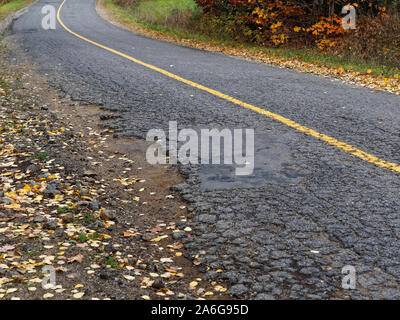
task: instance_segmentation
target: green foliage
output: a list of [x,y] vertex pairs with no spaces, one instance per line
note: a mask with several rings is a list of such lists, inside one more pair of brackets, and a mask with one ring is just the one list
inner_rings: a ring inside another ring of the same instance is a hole
[[159,24],[170,26],[178,26],[176,25],[185,26],[196,13],[200,13],[201,9],[197,6],[193,0],[148,0],[144,1],[134,0],[115,0],[114,2],[130,9],[130,12],[133,18],[138,21],[144,21],[148,23]]
[[43,152],[41,153],[37,153],[35,154],[35,158],[42,161],[46,160],[47,156],[48,158],[48,154],[47,152]]
[[0,0],[0,20],[7,15],[12,12],[18,10],[22,8],[31,2],[33,0]]
[[118,266],[118,261],[116,261],[113,257],[109,257],[105,262],[106,265],[110,265],[112,269],[113,268],[117,268]]
[[68,206],[62,206],[64,207],[59,207],[56,209],[57,213],[64,213],[69,211],[69,210]]
[[86,242],[88,239],[87,234],[85,233],[80,233],[79,236],[79,241],[82,243]]

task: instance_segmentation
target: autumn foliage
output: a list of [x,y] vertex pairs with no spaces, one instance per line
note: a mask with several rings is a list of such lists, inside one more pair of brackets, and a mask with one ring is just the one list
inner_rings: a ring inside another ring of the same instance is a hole
[[[291,45],[299,47],[310,47],[315,46],[322,50],[333,50],[339,53],[347,50],[346,48],[350,46],[367,54],[371,53],[370,45],[374,47],[373,52],[383,58],[382,53],[391,55],[390,63],[399,65],[399,44],[400,30],[397,10],[400,8],[400,1],[370,1],[360,0],[351,2],[338,0],[312,0],[308,1],[294,0],[196,0],[197,4],[203,8],[204,14],[209,15],[216,15],[223,19],[235,19],[235,25],[243,25],[245,30],[242,35],[250,41],[265,45]],[[357,28],[353,30],[343,29],[342,24],[343,17],[342,8],[349,3],[357,9]],[[385,44],[378,38],[387,37]],[[238,30],[234,30],[237,35]]]

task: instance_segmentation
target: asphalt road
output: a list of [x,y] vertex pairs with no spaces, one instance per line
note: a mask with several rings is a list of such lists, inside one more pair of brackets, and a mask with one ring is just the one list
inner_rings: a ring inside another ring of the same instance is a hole
[[[14,23],[10,37],[20,43],[40,67],[40,72],[50,74],[52,84],[78,100],[105,105],[103,109],[121,112],[121,117],[108,125],[120,136],[144,136],[150,128],[168,128],[168,121],[177,120],[179,128],[254,128],[256,132],[256,169],[253,176],[237,178],[229,166],[181,167],[188,176],[187,185],[179,186],[184,198],[192,203],[190,209],[195,211],[195,220],[190,224],[195,236],[183,240],[190,251],[196,254],[204,250],[201,260],[210,268],[205,277],[230,279],[230,293],[241,298],[331,298],[349,296],[356,299],[373,298],[400,298],[400,175],[355,157],[333,146],[297,131],[269,118],[149,69],[73,36],[58,24],[56,30],[42,30],[41,25],[41,8],[48,3],[59,8],[61,1],[46,1],[40,0]],[[399,163],[400,96],[349,85],[339,81],[247,61],[224,55],[202,51],[144,37],[121,29],[101,19],[96,13],[93,0],[68,0],[61,11],[61,18],[67,27],[84,37],[182,77],[283,116],[390,162]],[[357,277],[356,290],[342,289],[342,268],[346,265],[354,265]]]

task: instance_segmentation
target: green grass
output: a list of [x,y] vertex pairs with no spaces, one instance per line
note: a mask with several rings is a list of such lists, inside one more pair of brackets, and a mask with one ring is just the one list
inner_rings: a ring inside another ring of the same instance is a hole
[[43,152],[41,153],[37,153],[35,154],[35,158],[42,161],[46,160],[47,156],[48,158],[48,154],[47,152]]
[[6,16],[7,15],[13,12],[21,9],[33,1],[31,0],[14,0],[12,1],[7,3],[3,5],[0,5],[0,20]]
[[119,264],[117,260],[116,261],[113,257],[109,257],[104,263],[107,265],[110,265],[112,269],[113,267],[114,269],[118,267]]
[[79,236],[79,241],[82,243],[86,242],[88,239],[87,234],[85,233],[80,233]]
[[179,25],[179,21],[169,18],[173,15],[180,13],[184,16],[195,17],[201,13],[201,9],[195,4],[194,0],[145,0],[141,2],[136,6],[132,8],[124,8],[115,4],[113,0],[104,0],[105,7],[112,11],[118,18],[125,23],[142,27],[154,31],[160,32],[164,34],[180,38],[194,40],[205,43],[210,43],[230,47],[244,49],[250,52],[258,53],[261,52],[273,57],[288,59],[295,58],[304,62],[313,63],[317,62],[321,65],[332,68],[336,68],[340,66],[347,71],[365,72],[370,68],[373,75],[392,76],[396,74],[400,74],[400,68],[396,68],[374,63],[364,62],[354,58],[348,57],[341,57],[321,52],[317,49],[296,49],[284,47],[276,48],[256,45],[242,41],[238,41],[225,34],[212,32],[204,33],[197,30],[192,30],[185,25]]
[[140,20],[156,23],[163,23],[169,18],[174,15],[179,14],[184,14],[188,12],[194,12],[200,10],[193,0],[151,0],[149,1],[144,1],[140,2],[137,6],[133,8],[133,16]]
[[57,213],[64,213],[69,211],[69,210],[68,206],[62,206],[64,207],[59,207],[56,209]]
[[115,4],[113,0],[104,0],[103,3],[105,7],[109,9],[121,20],[126,23],[140,26],[152,30],[161,32],[169,35],[173,35],[186,38],[193,39],[211,40],[212,38],[205,35],[194,32],[190,30],[186,30],[177,26],[172,27],[164,24],[165,22],[172,12],[174,12],[175,7],[179,12],[184,13],[192,12],[192,15],[201,13],[201,9],[197,6],[193,0],[146,0],[140,3],[136,7],[128,9],[122,7]]

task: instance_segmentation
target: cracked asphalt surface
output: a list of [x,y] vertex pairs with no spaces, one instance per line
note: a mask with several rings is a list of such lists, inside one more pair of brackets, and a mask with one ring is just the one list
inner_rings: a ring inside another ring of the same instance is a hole
[[[371,164],[266,117],[181,83],[74,37],[57,24],[56,30],[42,30],[41,25],[41,8],[48,3],[58,8],[61,2],[40,0],[14,23],[9,38],[21,44],[39,67],[40,73],[49,75],[51,84],[77,100],[103,105],[104,110],[120,112],[122,116],[107,123],[119,137],[132,136],[144,137],[150,128],[168,128],[168,121],[177,120],[179,128],[256,128],[256,168],[254,176],[238,178],[229,174],[230,170],[218,167],[181,166],[181,171],[188,176],[186,184],[176,186],[195,213],[195,220],[189,224],[195,235],[184,240],[187,249],[194,254],[204,253],[199,257],[204,266],[209,266],[206,277],[227,279],[231,283],[230,293],[238,298],[265,299],[325,299],[330,298],[377,299],[400,299],[400,183],[398,174]],[[308,127],[338,139],[388,161],[399,163],[400,97],[384,92],[376,92],[330,79],[256,63],[224,55],[189,48],[137,35],[106,22],[97,15],[94,0],[68,0],[61,11],[61,19],[71,30],[85,37],[185,78],[286,117]],[[357,281],[355,290],[342,289],[342,269],[346,264],[356,268]]]

